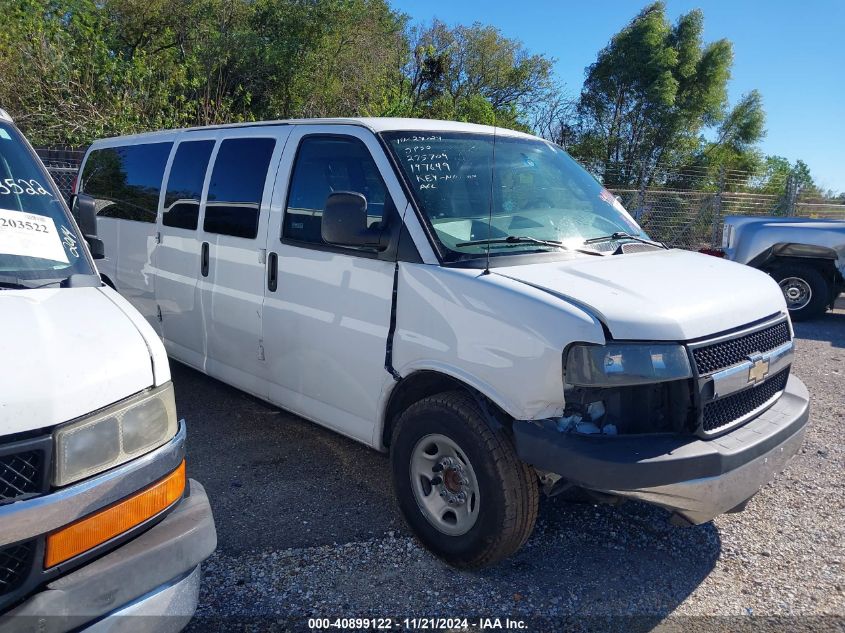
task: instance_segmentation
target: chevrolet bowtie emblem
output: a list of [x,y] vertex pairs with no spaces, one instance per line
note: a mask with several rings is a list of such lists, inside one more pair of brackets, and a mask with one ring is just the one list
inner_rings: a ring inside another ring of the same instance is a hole
[[748,384],[755,384],[763,381],[768,374],[769,370],[769,361],[765,359],[759,358],[757,360],[751,359],[753,363],[748,372]]

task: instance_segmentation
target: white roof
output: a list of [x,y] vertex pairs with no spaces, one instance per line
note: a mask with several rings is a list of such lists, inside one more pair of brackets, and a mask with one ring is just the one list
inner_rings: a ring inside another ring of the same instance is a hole
[[[113,145],[115,139],[130,140],[148,139],[152,137],[172,137],[175,133],[193,130],[216,129],[280,125],[353,125],[366,128],[375,133],[391,131],[448,132],[466,132],[482,134],[494,134],[494,126],[451,121],[408,118],[373,117],[360,117],[358,118],[320,118],[279,120],[226,124],[179,129],[165,130],[97,140],[93,145]],[[536,138],[531,135],[505,128],[495,127],[495,134],[503,136],[515,136],[527,138]]]
[[10,115],[4,110],[0,108],[0,120],[3,120],[7,121],[12,122],[12,119]]

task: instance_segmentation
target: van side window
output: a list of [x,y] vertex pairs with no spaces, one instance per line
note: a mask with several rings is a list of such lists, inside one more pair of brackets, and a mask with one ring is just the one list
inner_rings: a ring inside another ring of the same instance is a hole
[[98,212],[100,216],[155,224],[164,170],[172,147],[172,142],[131,145],[95,150],[89,154],[82,175],[80,190],[96,199]]
[[181,142],[178,147],[170,171],[165,196],[163,212],[163,225],[176,228],[195,230],[197,226],[202,189],[209,160],[215,144],[213,140]]
[[216,158],[209,187],[203,228],[207,232],[246,238],[253,238],[257,236],[259,213],[269,165],[275,145],[275,140],[270,138],[238,138],[223,140]]
[[283,226],[283,237],[298,241],[323,244],[321,233],[321,219],[327,198],[332,192],[345,191],[354,191],[365,195],[368,205],[368,225],[382,222],[385,217],[385,210],[392,202],[378,171],[377,167],[365,145],[357,139],[332,136],[307,136],[301,141],[292,174]]

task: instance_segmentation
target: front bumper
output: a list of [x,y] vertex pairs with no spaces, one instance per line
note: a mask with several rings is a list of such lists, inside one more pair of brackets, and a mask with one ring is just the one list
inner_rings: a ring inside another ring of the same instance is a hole
[[[173,632],[181,630],[188,623],[196,608],[199,586],[199,564],[211,554],[216,546],[216,532],[209,502],[203,487],[197,481],[189,480],[190,494],[158,524],[110,553],[49,583],[46,587],[0,618],[0,633],[15,632],[62,633],[83,628],[98,633],[141,629],[150,632]],[[133,617],[138,615],[151,616],[141,619]]]
[[614,436],[589,436],[561,433],[552,426],[526,421],[515,422],[513,429],[517,452],[522,460],[541,470],[557,474],[568,482],[587,489],[623,497],[643,500],[672,510],[693,524],[705,523],[718,515],[739,507],[777,474],[800,448],[809,416],[809,396],[806,388],[798,378],[790,376],[784,393],[773,406],[751,421],[725,435],[709,440],[669,435]]

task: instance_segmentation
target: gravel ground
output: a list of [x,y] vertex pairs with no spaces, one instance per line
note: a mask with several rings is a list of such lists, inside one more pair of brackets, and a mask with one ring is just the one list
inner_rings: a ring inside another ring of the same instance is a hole
[[[815,322],[796,325],[796,373],[808,385],[812,398],[812,420],[803,448],[782,474],[752,499],[744,513],[720,516],[710,524],[686,529],[670,527],[666,511],[633,502],[614,507],[543,500],[536,532],[517,556],[493,568],[469,573],[451,570],[427,553],[411,538],[394,505],[386,457],[263,403],[179,365],[173,365],[179,410],[189,423],[189,473],[205,485],[214,508],[219,537],[219,549],[205,565],[199,608],[190,630],[306,630],[308,617],[467,617],[478,624],[479,616],[522,619],[529,630],[585,629],[689,631],[699,629],[845,630],[845,476],[842,435],[845,376],[845,311],[838,310]],[[684,616],[726,616],[721,618],[688,618]]]

